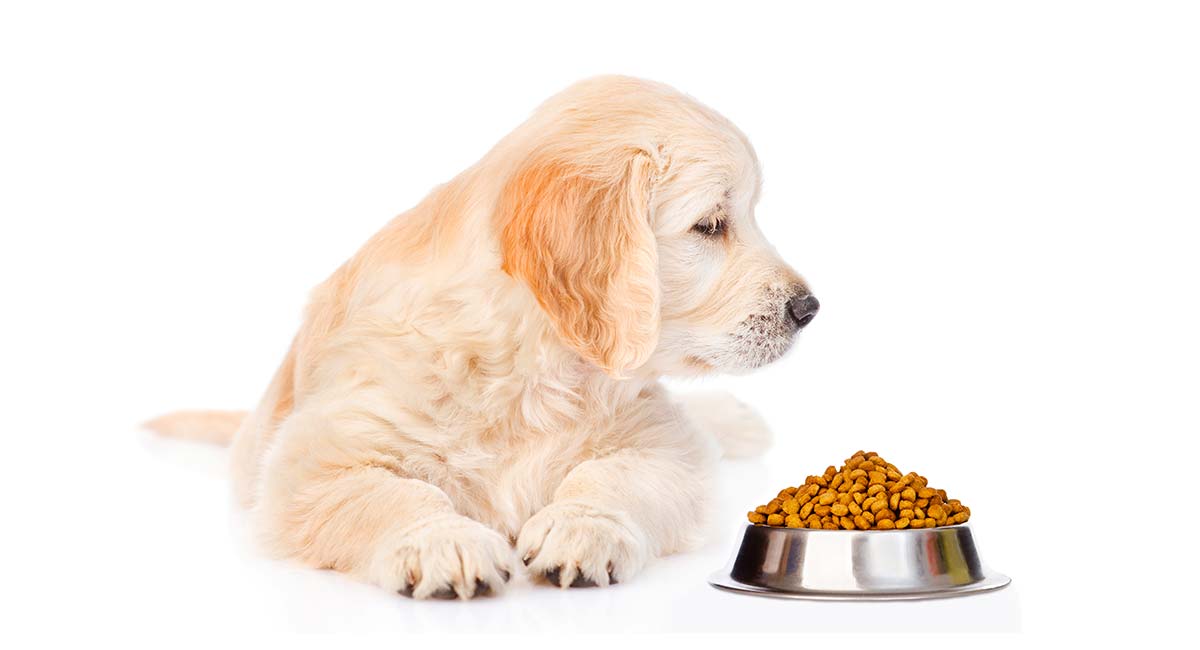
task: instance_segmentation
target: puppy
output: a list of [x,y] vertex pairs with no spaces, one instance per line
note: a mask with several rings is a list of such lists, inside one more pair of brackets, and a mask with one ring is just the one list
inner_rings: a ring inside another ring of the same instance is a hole
[[819,307],[801,277],[780,259],[755,225],[754,210],[760,187],[759,165],[747,138],[722,116],[668,86],[630,78],[606,77],[583,81],[552,98],[478,162],[386,226],[315,291],[291,348],[253,414],[177,413],[149,423],[164,434],[211,438],[231,434],[234,489],[268,550],[315,567],[331,568],[412,597],[469,598],[500,589],[514,570],[513,544],[533,575],[562,586],[606,585],[632,578],[650,558],[688,548],[700,527],[693,514],[708,496],[720,431],[729,446],[760,447],[763,424],[731,398],[706,397],[677,405],[659,383],[659,377],[748,371],[780,358]]

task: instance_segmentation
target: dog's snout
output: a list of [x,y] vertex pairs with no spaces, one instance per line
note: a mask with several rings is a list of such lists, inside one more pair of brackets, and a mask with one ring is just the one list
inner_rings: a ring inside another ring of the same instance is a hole
[[800,330],[811,322],[817,313],[820,307],[819,302],[812,294],[806,292],[794,295],[787,301],[787,309],[789,314]]

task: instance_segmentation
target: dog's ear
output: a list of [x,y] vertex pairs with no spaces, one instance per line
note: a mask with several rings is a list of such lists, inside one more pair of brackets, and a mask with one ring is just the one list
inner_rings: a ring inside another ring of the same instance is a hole
[[535,154],[518,167],[503,189],[499,204],[500,244],[503,271],[526,282],[564,341],[586,359],[617,378],[646,362],[657,343],[660,323],[656,245],[650,223],[649,204],[656,167],[649,154],[639,150],[627,150],[579,164],[562,155]]

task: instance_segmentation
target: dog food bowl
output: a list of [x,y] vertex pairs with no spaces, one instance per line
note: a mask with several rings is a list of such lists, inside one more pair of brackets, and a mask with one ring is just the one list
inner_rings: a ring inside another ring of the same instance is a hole
[[985,569],[980,561],[970,528],[966,524],[923,529],[853,531],[771,527],[747,523],[738,549],[727,568],[709,577],[710,584],[724,590],[774,597],[829,600],[906,600],[950,597],[985,592],[1007,586],[1009,577]]

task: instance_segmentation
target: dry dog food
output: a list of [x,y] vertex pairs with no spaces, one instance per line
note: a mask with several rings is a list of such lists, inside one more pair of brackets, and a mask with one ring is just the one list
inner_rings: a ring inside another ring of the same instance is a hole
[[971,510],[956,499],[949,499],[945,491],[929,487],[926,478],[913,472],[905,473],[873,452],[857,451],[838,469],[830,465],[822,475],[808,477],[801,487],[789,487],[781,491],[776,498],[748,513],[749,522],[759,525],[836,530],[884,530],[914,528],[929,528],[965,523],[969,518]]

